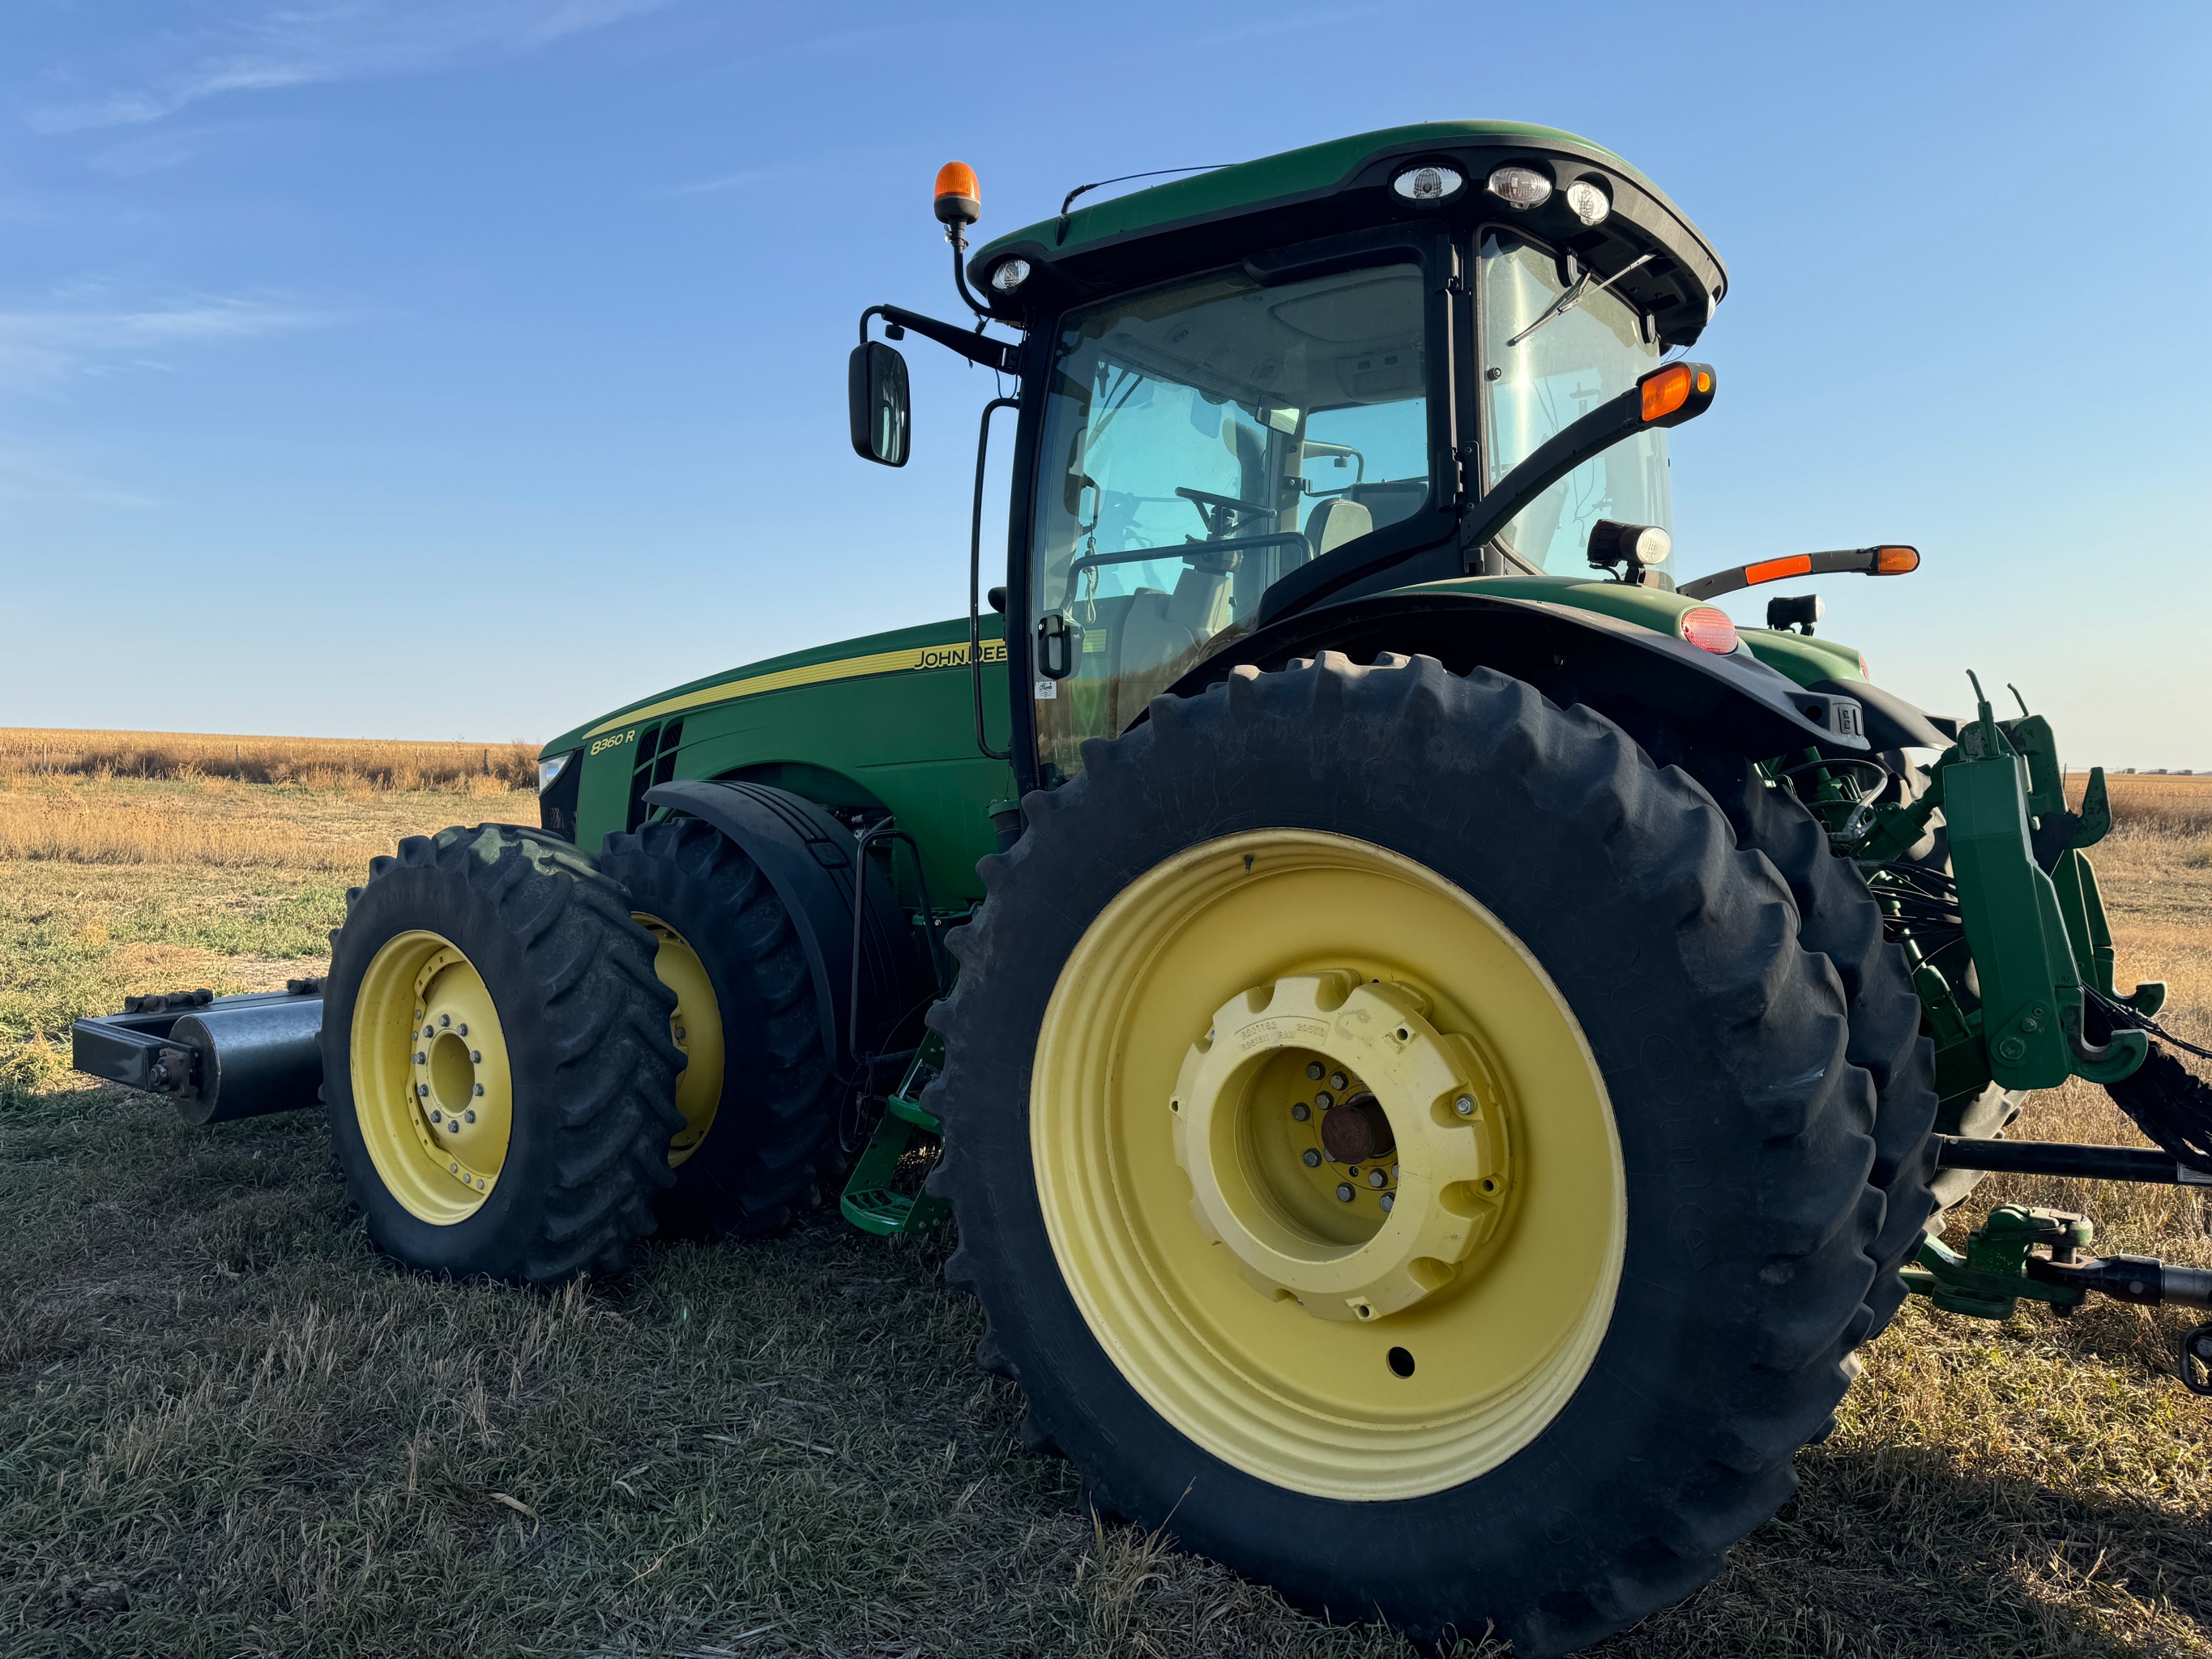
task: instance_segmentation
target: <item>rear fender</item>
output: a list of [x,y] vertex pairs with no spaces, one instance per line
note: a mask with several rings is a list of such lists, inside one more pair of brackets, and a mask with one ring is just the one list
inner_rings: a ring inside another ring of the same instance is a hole
[[1226,645],[1170,687],[1170,696],[1194,696],[1245,664],[1267,671],[1331,649],[1363,662],[1386,652],[1430,655],[1456,673],[1484,666],[1528,683],[1559,706],[1584,703],[1636,729],[1646,729],[1655,714],[1707,741],[1759,759],[1815,745],[1840,754],[1859,754],[1885,744],[1886,731],[1869,731],[1868,711],[1856,696],[1800,687],[1741,648],[1726,657],[1603,613],[1543,600],[1460,592],[1399,592],[1370,597],[1301,613]]

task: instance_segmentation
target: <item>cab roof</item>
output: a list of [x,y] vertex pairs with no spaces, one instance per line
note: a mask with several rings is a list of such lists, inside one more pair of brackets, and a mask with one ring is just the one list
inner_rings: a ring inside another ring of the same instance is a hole
[[[1421,216],[1436,210],[1395,197],[1388,184],[1407,164],[1418,161],[1449,161],[1470,181],[1445,211],[1495,209],[1607,274],[1644,252],[1664,256],[1637,273],[1638,299],[1657,315],[1670,343],[1693,340],[1727,288],[1726,269],[1704,234],[1654,183],[1612,150],[1560,129],[1507,120],[1455,120],[1410,125],[1339,138],[1139,189],[1048,218],[997,237],[975,254],[969,267],[978,291],[1006,320],[1018,321],[1056,302],[1197,268],[1217,258]],[[1481,187],[1495,167],[1517,162],[1546,171],[1556,183],[1552,201],[1525,213],[1512,213]],[[1606,186],[1613,210],[1595,228],[1583,227],[1566,209],[1563,191],[1576,178],[1595,179]],[[988,273],[1015,256],[1028,259],[1045,279],[1010,297],[988,285]]]

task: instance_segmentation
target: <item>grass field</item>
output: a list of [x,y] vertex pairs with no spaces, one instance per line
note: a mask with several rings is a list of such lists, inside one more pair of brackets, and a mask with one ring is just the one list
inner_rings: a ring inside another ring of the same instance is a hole
[[[1017,1395],[971,1365],[976,1310],[941,1283],[942,1241],[886,1245],[822,1218],[764,1245],[656,1248],[637,1273],[554,1295],[419,1280],[373,1255],[334,1182],[325,1127],[305,1113],[193,1132],[165,1103],[85,1085],[65,1070],[68,1020],[143,989],[259,989],[319,969],[349,883],[398,836],[454,822],[536,817],[514,768],[373,773],[359,757],[312,782],[233,780],[166,737],[179,764],[42,763],[12,732],[1,737],[0,817],[0,1654],[1267,1655],[1411,1655],[1387,1630],[1322,1626],[1219,1569],[1089,1516],[1066,1467],[1018,1450]],[[1612,1656],[2212,1655],[2212,1404],[2185,1395],[2170,1374],[2179,1316],[2106,1304],[2068,1321],[2030,1311],[2000,1328],[1913,1308],[1869,1351],[1836,1434],[1798,1459],[1804,1489],[1704,1593],[1602,1649]],[[2173,981],[2173,1028],[2212,1041],[2212,780],[2115,780],[2123,824],[2100,854],[2125,965]],[[2109,1246],[2212,1265],[2202,1197],[2001,1177],[1984,1195],[2094,1209]],[[2030,1133],[2135,1143],[2101,1093],[2074,1085],[2031,1108]]]

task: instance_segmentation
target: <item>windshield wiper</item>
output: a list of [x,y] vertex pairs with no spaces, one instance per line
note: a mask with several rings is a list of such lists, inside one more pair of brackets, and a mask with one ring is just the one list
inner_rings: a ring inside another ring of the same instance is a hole
[[1592,272],[1585,270],[1574,285],[1564,293],[1528,325],[1504,343],[1509,349],[1517,345],[1549,321],[1579,305],[1584,299],[1603,292],[1656,257],[1650,252],[1628,264],[1613,276],[1593,289],[1590,285]]

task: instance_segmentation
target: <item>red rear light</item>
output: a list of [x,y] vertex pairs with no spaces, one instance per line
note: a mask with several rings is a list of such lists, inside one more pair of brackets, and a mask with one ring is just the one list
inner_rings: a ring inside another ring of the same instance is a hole
[[1698,606],[1682,613],[1678,624],[1680,637],[1700,648],[1716,654],[1729,654],[1737,649],[1739,637],[1734,623],[1724,612],[1712,606]]

